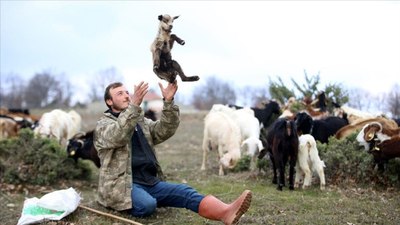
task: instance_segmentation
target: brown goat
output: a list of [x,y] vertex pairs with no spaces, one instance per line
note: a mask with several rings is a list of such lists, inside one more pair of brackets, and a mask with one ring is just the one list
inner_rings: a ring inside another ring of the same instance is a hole
[[173,21],[180,16],[176,16],[172,17],[166,14],[158,16],[159,24],[159,28],[157,36],[153,42],[151,46],[151,50],[153,57],[153,70],[156,75],[160,78],[172,83],[176,80],[176,76],[179,75],[182,81],[195,81],[199,80],[199,76],[186,76],[178,62],[172,59],[171,50],[175,41],[181,45],[185,45],[185,41],[180,38],[176,35],[171,33],[173,26]]
[[377,165],[378,163],[378,169],[383,172],[384,168],[384,165],[388,160],[393,158],[400,157],[400,128],[392,128],[385,126],[378,122],[371,122],[373,123],[366,124],[359,133],[357,137],[357,141],[370,153],[374,156],[374,160]]
[[18,135],[19,126],[18,125],[16,121],[11,118],[4,117],[0,117],[0,140],[2,139],[6,139],[10,137],[14,137]]
[[392,137],[400,135],[400,128],[394,128],[384,126],[381,124],[377,122],[373,122],[364,127],[364,138],[366,141],[370,141],[372,139],[376,136],[380,141],[384,141],[392,138]]
[[400,157],[400,135],[396,135],[387,140],[380,142],[373,138],[368,141],[369,144],[372,145],[370,151],[368,152],[373,155],[375,163],[378,165],[378,170],[383,171],[384,171],[384,166],[387,161],[394,158],[399,157]]
[[354,124],[350,124],[344,127],[343,127],[336,132],[335,137],[338,139],[346,138],[346,137],[355,132],[362,129],[366,124],[369,124],[373,122],[377,122],[381,124],[385,127],[387,127],[391,129],[395,129],[398,128],[398,127],[395,121],[393,120],[382,117],[378,117],[374,118],[364,119]]

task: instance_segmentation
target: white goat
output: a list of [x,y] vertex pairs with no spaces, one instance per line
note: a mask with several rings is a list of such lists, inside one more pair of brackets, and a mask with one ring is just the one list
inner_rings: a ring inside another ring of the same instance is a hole
[[254,111],[249,108],[242,108],[236,110],[227,106],[220,104],[214,104],[211,110],[213,112],[222,112],[226,114],[234,120],[240,129],[242,139],[241,140],[241,146],[243,150],[244,148],[247,156],[248,154],[251,158],[250,170],[256,170],[256,162],[258,154],[264,147],[260,139],[259,140],[260,134],[260,124],[258,120],[254,115]]
[[216,112],[210,111],[205,118],[204,132],[202,148],[203,148],[203,160],[201,170],[206,170],[206,163],[208,151],[218,149],[219,169],[219,175],[224,175],[224,168],[233,168],[236,164],[240,157],[240,144],[241,138],[240,129],[234,121],[229,116],[222,112]]
[[296,168],[295,183],[294,187],[297,188],[299,187],[301,178],[304,176],[303,189],[311,186],[312,173],[315,172],[319,175],[320,183],[320,189],[323,190],[325,189],[325,179],[324,170],[325,164],[319,157],[315,139],[309,134],[304,134],[299,137],[299,147],[298,158],[296,164]]
[[368,112],[366,112],[347,106],[342,106],[339,108],[335,108],[334,111],[334,115],[343,118],[344,114],[347,114],[347,118],[349,122],[349,124],[353,124],[357,123],[360,119],[364,119],[375,118],[376,116]]
[[255,171],[256,167],[256,163],[257,157],[259,153],[264,147],[260,139],[259,140],[260,134],[260,124],[258,120],[254,115],[254,111],[249,108],[245,108],[241,109],[235,110],[232,114],[234,120],[238,125],[240,129],[242,138],[242,143],[241,147],[245,150],[246,154],[250,156],[251,160],[250,169]]
[[79,132],[81,128],[81,118],[79,114],[72,110],[68,113],[59,109],[55,109],[51,111],[44,113],[39,121],[38,126],[34,129],[34,133],[42,137],[53,138],[57,140],[62,146],[66,146],[68,139],[72,138],[75,134]]

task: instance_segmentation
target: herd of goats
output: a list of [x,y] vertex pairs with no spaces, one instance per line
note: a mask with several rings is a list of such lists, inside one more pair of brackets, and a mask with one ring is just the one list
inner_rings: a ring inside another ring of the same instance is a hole
[[[281,107],[277,102],[271,101],[265,104],[263,108],[245,108],[234,105],[215,104],[204,118],[204,131],[202,147],[203,151],[203,158],[201,170],[206,170],[207,158],[209,151],[214,149],[218,152],[219,168],[219,175],[224,175],[226,169],[234,168],[242,156],[247,155],[251,158],[250,169],[254,170],[256,166],[256,160],[266,157],[270,159],[273,167],[273,183],[277,184],[277,189],[281,191],[285,184],[285,169],[287,162],[289,165],[289,190],[301,186],[305,188],[311,185],[311,178],[314,172],[319,176],[321,190],[325,188],[324,163],[319,157],[316,142],[327,143],[332,135],[340,140],[357,132],[356,142],[372,155],[379,169],[383,171],[385,163],[392,158],[400,157],[400,136],[399,119],[392,119],[382,115],[375,115],[345,106],[335,108],[333,113],[328,113],[325,101],[301,101],[305,108],[297,112],[290,111],[292,104],[298,103],[296,99],[291,99]],[[81,132],[82,117],[73,109],[68,112],[58,109],[47,112],[38,117],[30,114],[28,110],[0,108],[0,140],[18,136],[19,129],[26,128],[32,129],[35,135],[57,140],[61,146],[67,149],[68,155],[77,161],[79,158],[92,160],[99,168],[101,163],[93,144],[93,131]]]
[[[306,99],[301,102],[303,110],[292,112],[292,106],[299,103],[296,99],[290,98],[286,104],[282,106],[273,101],[266,103],[263,108],[245,108],[234,105],[214,104],[204,119],[204,132],[202,145],[203,155],[201,170],[206,170],[208,151],[213,150],[218,151],[219,175],[224,175],[226,169],[234,168],[242,156],[247,155],[251,157],[250,170],[256,169],[256,160],[268,157],[271,161],[273,169],[273,183],[277,184],[277,189],[281,191],[285,184],[285,167],[289,162],[289,189],[297,188],[302,184],[302,188],[310,187],[313,173],[319,174],[320,190],[325,189],[324,163],[319,156],[316,142],[327,143],[331,136],[341,139],[357,132],[357,142],[373,155],[375,162],[380,170],[384,170],[384,165],[389,160],[400,156],[400,136],[399,119],[393,119],[380,115],[375,115],[345,106],[336,106],[333,112],[328,112],[324,93],[320,93],[315,100]],[[68,156],[74,158],[76,162],[79,158],[92,160],[99,168],[101,163],[93,144],[93,130],[86,132],[81,132],[82,117],[74,110],[67,112],[60,109],[55,109],[40,116],[31,115],[27,109],[14,109],[0,108],[0,140],[18,136],[19,129],[26,128],[32,129],[36,136],[55,139],[62,147],[67,149]],[[159,78],[173,83],[178,75],[184,81],[196,81],[201,79],[197,76],[185,76],[178,62],[172,59],[171,52],[174,42],[184,45],[185,41],[171,33],[173,21],[179,16],[172,17],[166,14],[158,16],[159,24],[158,34],[151,47],[153,59],[153,71]],[[154,112],[150,111],[144,115],[149,119],[156,120]]]

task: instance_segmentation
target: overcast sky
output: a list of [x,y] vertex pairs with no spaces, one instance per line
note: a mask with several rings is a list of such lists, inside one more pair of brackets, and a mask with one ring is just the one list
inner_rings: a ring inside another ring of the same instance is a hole
[[395,83],[400,83],[400,3],[396,1],[7,1],[1,0],[1,8],[0,71],[2,76],[13,73],[29,79],[36,73],[48,70],[68,77],[79,99],[84,99],[89,91],[87,85],[97,72],[114,66],[125,79],[125,83],[130,87],[141,80],[145,80],[158,89],[157,83],[159,80],[153,72],[150,46],[157,33],[159,14],[181,15],[174,23],[173,32],[186,41],[185,46],[175,45],[171,54],[188,75],[200,75],[200,81],[192,83],[183,83],[179,80],[179,91],[190,96],[192,89],[202,84],[210,75],[238,86],[266,86],[270,77],[281,77],[291,86],[290,78],[304,83],[304,70],[309,75],[315,75],[319,73],[323,84],[337,83],[349,88],[361,88],[376,94],[389,91]]

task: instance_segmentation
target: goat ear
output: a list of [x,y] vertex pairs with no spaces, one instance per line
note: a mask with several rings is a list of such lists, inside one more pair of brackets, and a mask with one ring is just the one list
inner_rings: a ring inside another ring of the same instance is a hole
[[174,20],[178,18],[179,18],[179,14],[178,16],[174,16],[173,19]]
[[370,141],[374,138],[375,134],[375,132],[373,131],[369,131],[368,133],[367,131],[366,137],[366,141]]
[[158,17],[159,18],[157,19],[161,21],[163,19],[163,15],[159,15]]

